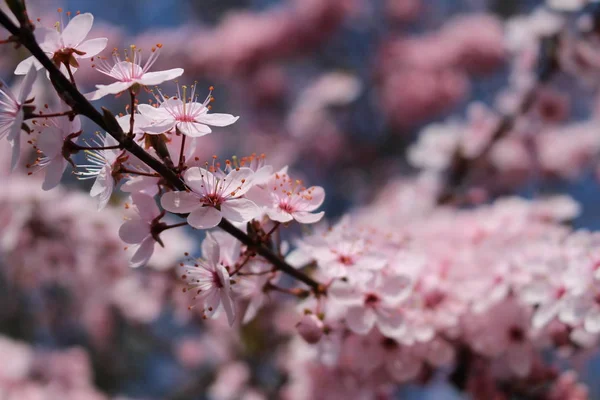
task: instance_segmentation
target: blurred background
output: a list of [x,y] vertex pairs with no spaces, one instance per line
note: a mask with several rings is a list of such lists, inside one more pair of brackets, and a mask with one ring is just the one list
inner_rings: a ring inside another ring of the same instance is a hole
[[[541,0],[108,0],[28,0],[30,15],[49,27],[61,18],[56,10],[91,12],[96,19],[90,37],[109,37],[108,49],[124,50],[131,45],[147,50],[159,43],[164,47],[154,69],[185,68],[180,84],[196,83],[201,100],[215,86],[213,110],[241,116],[237,124],[202,138],[197,156],[208,161],[213,154],[221,159],[263,152],[274,166],[288,165],[309,184],[325,186],[327,219],[334,220],[356,207],[372,202],[392,181],[414,174],[406,153],[423,128],[435,122],[477,120],[478,107],[494,107],[499,91],[509,84],[510,57],[505,42],[505,21],[543,4]],[[114,207],[96,214],[85,183],[68,176],[59,192],[41,193],[33,180],[4,177],[6,190],[0,197],[1,246],[0,307],[0,358],[0,382],[20,382],[20,392],[5,392],[9,399],[98,399],[118,397],[136,399],[247,399],[276,398],[286,381],[275,347],[284,344],[295,323],[283,310],[266,308],[255,322],[231,331],[222,320],[207,324],[187,309],[190,299],[182,295],[173,268],[186,250],[197,255],[199,239],[189,232],[173,232],[165,247],[144,270],[128,270],[126,256],[116,232],[122,219],[117,198]],[[595,168],[583,168],[575,174],[556,168],[551,179],[520,182],[509,189],[526,197],[541,193],[567,192],[582,204],[582,213],[574,223],[577,228],[600,228],[599,190]],[[585,120],[595,110],[594,91],[579,89],[568,110],[574,120]],[[453,399],[459,395],[433,382],[425,388],[402,388],[402,398]],[[79,69],[75,78],[83,92],[91,91],[96,83],[106,83],[105,77],[90,67],[93,60]],[[4,50],[0,62],[0,75],[10,83],[15,65],[27,55],[23,48],[15,52]],[[104,98],[101,103],[116,114],[127,112],[125,99]],[[164,93],[176,93],[176,83],[161,85]],[[593,393],[600,395],[598,381],[587,379]],[[556,84],[569,93],[569,80]],[[589,143],[596,150],[599,141],[596,135]]]

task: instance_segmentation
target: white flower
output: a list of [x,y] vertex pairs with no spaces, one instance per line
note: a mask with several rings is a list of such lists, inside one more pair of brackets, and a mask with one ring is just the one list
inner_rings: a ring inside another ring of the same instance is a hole
[[213,173],[205,169],[194,167],[187,170],[184,175],[184,180],[190,191],[183,191],[169,192],[163,195],[161,199],[162,208],[174,213],[190,213],[186,221],[193,227],[199,229],[207,229],[217,226],[223,217],[237,223],[244,223],[260,215],[260,208],[250,200],[241,197],[249,190],[253,172],[250,168],[236,168],[224,177],[220,179]]
[[286,173],[287,167],[274,174],[268,182],[260,186],[255,186],[248,193],[247,197],[263,208],[271,220],[285,223],[294,220],[300,223],[307,224],[316,223],[322,219],[324,212],[312,213],[323,204],[325,193],[322,187],[314,186],[306,189],[299,180],[292,180]]
[[96,100],[110,94],[117,94],[126,90],[135,85],[147,86],[160,84],[166,81],[174,79],[181,76],[185,70],[178,68],[162,71],[148,72],[157,59],[161,45],[157,45],[157,48],[153,48],[151,55],[142,67],[142,61],[141,50],[136,49],[135,46],[131,46],[131,52],[133,56],[133,61],[128,56],[123,62],[117,52],[113,52],[113,58],[114,64],[112,65],[103,59],[99,59],[97,66],[92,65],[100,72],[117,80],[117,82],[107,85],[96,85],[97,90],[91,96],[90,100]]
[[[98,210],[102,210],[107,204],[113,192],[116,182],[113,172],[120,156],[124,154],[124,151],[120,149],[104,149],[100,150],[86,150],[86,157],[90,164],[79,166],[85,169],[83,172],[78,172],[80,179],[96,179],[90,191],[90,196],[98,199]],[[103,147],[113,147],[119,145],[118,141],[111,136],[107,134],[104,139],[103,143]]]
[[0,139],[6,137],[12,147],[12,168],[15,169],[20,156],[20,135],[21,129],[24,119],[24,111],[23,107],[31,90],[36,77],[36,69],[30,68],[27,73],[22,82],[18,96],[15,96],[7,86],[6,83],[0,80]]
[[[63,153],[65,140],[70,134],[79,132],[81,129],[81,123],[79,117],[75,117],[71,122],[67,116],[55,117],[47,119],[45,123],[51,125],[45,125],[37,141],[37,146],[46,156],[38,161],[39,167],[46,170],[46,175],[42,187],[43,190],[49,190],[57,186],[60,182],[63,173],[67,166],[68,162]],[[74,137],[73,142],[78,138]]]
[[153,198],[143,193],[133,193],[131,196],[137,216],[133,217],[122,225],[119,230],[119,237],[126,243],[138,246],[130,261],[130,266],[135,268],[146,264],[151,257],[154,251],[155,239],[152,233],[152,229],[156,220],[161,213]]
[[[94,19],[91,13],[86,13],[75,16],[61,31],[61,24],[57,24],[55,29],[51,29],[39,27],[34,31],[36,39],[39,44],[41,49],[58,65],[63,64],[68,64],[75,69],[79,66],[77,59],[85,59],[90,58],[98,54],[107,46],[108,38],[99,38],[88,40],[85,39],[91,29]],[[43,69],[41,64],[32,56],[20,62],[15,71],[15,74],[22,75],[28,72],[32,65],[38,70]]]
[[155,107],[145,104],[138,105],[138,111],[145,117],[152,121],[148,126],[142,127],[146,133],[153,134],[160,134],[170,131],[175,128],[182,133],[191,137],[200,137],[213,132],[209,126],[225,127],[232,124],[240,118],[229,114],[208,113],[209,109],[208,105],[212,99],[211,91],[203,103],[199,103],[195,94],[195,84],[190,95],[191,102],[187,97],[187,87],[183,85],[183,97],[179,92],[177,98],[166,98],[162,96],[159,107]]
[[235,312],[230,285],[230,277],[228,271],[220,262],[220,250],[218,242],[208,233],[206,238],[202,244],[202,252],[205,259],[199,260],[193,265],[187,265],[183,266],[184,273],[182,277],[188,284],[188,290],[195,291],[196,295],[194,299],[200,299],[203,309],[203,314],[205,318],[209,318],[213,316],[217,309],[222,304],[230,325],[233,325],[235,318]]

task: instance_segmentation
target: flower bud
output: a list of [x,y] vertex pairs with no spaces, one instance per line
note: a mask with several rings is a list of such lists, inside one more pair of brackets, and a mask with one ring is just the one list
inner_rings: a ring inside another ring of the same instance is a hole
[[305,314],[296,326],[299,333],[305,341],[311,344],[315,344],[322,338],[323,332],[324,324],[318,317],[313,314]]

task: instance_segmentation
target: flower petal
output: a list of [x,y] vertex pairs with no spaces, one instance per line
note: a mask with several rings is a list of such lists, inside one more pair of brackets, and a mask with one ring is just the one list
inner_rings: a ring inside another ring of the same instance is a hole
[[320,207],[324,200],[325,196],[325,192],[323,188],[318,186],[314,186],[302,192],[303,197],[307,197],[311,200],[306,201],[303,205],[305,207],[302,207],[303,211],[313,211]]
[[42,185],[42,189],[46,191],[52,189],[57,186],[60,182],[63,173],[67,166],[67,162],[64,158],[60,157],[56,157],[45,167],[46,175],[44,181]]
[[223,290],[220,291],[221,302],[228,319],[229,325],[232,326],[235,320],[235,311],[232,298],[230,297],[229,293],[228,293]]
[[43,68],[42,64],[38,61],[35,57],[31,56],[20,62],[17,66],[14,72],[15,75],[23,75],[27,74],[30,69],[33,68],[36,70],[39,70]]
[[154,219],[160,215],[160,211],[153,197],[149,195],[142,193],[131,193],[132,200],[136,207],[141,218],[146,222],[150,222]]
[[348,309],[346,316],[346,323],[349,329],[355,333],[361,335],[365,335],[371,330],[374,325],[376,319],[376,315],[371,309],[359,306],[353,306]]
[[218,225],[222,218],[221,213],[216,209],[212,207],[201,207],[190,213],[187,219],[188,223],[193,227],[197,229],[207,229],[212,228]]
[[139,247],[132,257],[130,261],[130,267],[135,268],[145,265],[150,259],[152,255],[154,250],[155,242],[153,238],[150,236],[144,240]]
[[184,69],[180,68],[171,69],[162,71],[150,72],[145,73],[139,81],[140,84],[148,86],[149,85],[157,85],[170,80],[180,77],[184,73]]
[[128,221],[127,221],[120,227],[119,232],[119,236],[124,243],[131,244],[140,244],[144,239],[150,235],[150,226],[147,222],[140,219],[133,219]]
[[108,42],[108,38],[94,38],[96,39],[87,40],[82,43],[78,46],[77,45],[77,50],[86,53],[83,55],[78,55],[78,58],[85,59],[90,58],[98,54],[106,48]]
[[32,89],[34,83],[37,77],[37,71],[34,65],[32,65],[21,83],[20,87],[20,91],[18,100],[22,105],[26,101]]
[[200,123],[192,122],[178,122],[176,125],[178,130],[182,133],[190,137],[200,137],[208,134],[213,131],[206,125]]
[[161,199],[161,204],[164,209],[171,212],[176,213],[188,213],[197,209],[202,206],[197,196],[192,193],[181,191],[175,192],[169,192],[164,194]]
[[58,156],[62,150],[64,140],[62,136],[62,133],[59,128],[52,126],[48,126],[39,136],[37,142],[37,146],[48,158],[53,158]]
[[108,85],[96,85],[97,90],[88,96],[88,99],[93,101],[101,98],[107,95],[113,94],[115,95],[122,92],[132,86],[135,82],[115,82]]
[[197,122],[208,125],[220,127],[228,126],[236,122],[240,118],[229,114],[215,113],[203,113],[205,114],[198,115],[195,119]]
[[223,217],[235,222],[241,223],[249,221],[257,217],[261,214],[261,209],[253,202],[247,199],[238,198],[240,199],[231,199],[224,202],[221,206],[221,212]]
[[61,35],[64,46],[68,48],[75,48],[85,39],[92,27],[94,19],[91,13],[78,14],[73,18],[71,20],[63,30]]
[[294,212],[292,215],[295,220],[300,223],[308,224],[312,224],[320,221],[324,215],[324,212],[315,213],[303,212]]
[[206,233],[206,238],[202,242],[201,247],[203,256],[210,264],[214,266],[218,265],[220,258],[220,247],[218,243],[210,233]]
[[[250,168],[243,167],[241,168],[237,168],[232,170],[227,176],[223,178],[223,187],[227,189],[225,189],[225,194],[228,194],[232,197],[239,197],[245,194],[251,187],[252,180],[254,173]],[[235,195],[229,194],[235,190]]]

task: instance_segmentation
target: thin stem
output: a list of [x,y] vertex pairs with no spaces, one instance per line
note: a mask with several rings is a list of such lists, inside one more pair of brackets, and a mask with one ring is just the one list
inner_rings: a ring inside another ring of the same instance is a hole
[[181,173],[183,171],[184,161],[185,163],[184,156],[185,144],[186,140],[186,136],[185,134],[181,134],[183,135],[181,143],[181,147],[180,152],[178,165],[178,169]]
[[[178,175],[170,168],[152,156],[136,143],[131,136],[126,135],[115,120],[112,114],[105,110],[106,118],[95,108],[63,74],[47,56],[36,41],[32,31],[26,26],[21,28],[16,26],[4,11],[0,10],[0,25],[4,26],[37,59],[48,72],[52,83],[59,96],[72,108],[75,113],[83,115],[87,117],[119,142],[123,148],[132,154],[163,177],[165,181],[174,188],[181,191],[186,190],[186,185]],[[222,219],[218,226],[255,251],[281,271],[297,279],[311,287],[317,296],[327,293],[325,287],[307,275],[297,270],[262,244],[255,243],[253,239],[225,219]]]
[[519,106],[514,113],[506,115],[499,121],[489,140],[476,158],[470,158],[464,155],[461,147],[458,147],[453,156],[449,170],[445,178],[444,187],[440,193],[437,200],[439,204],[445,204],[451,202],[454,198],[456,189],[462,187],[470,176],[472,171],[477,169],[480,164],[487,159],[495,144],[509,133],[520,116],[528,113],[535,102],[540,85],[547,82],[551,79],[558,69],[558,65],[556,60],[557,46],[559,34],[545,38],[541,43],[550,49],[542,53],[547,54],[540,62],[536,81],[532,87],[524,96]]
[[38,118],[48,118],[66,116],[70,116],[74,114],[75,113],[72,110],[68,111],[55,113],[43,114],[44,113],[34,114],[26,114],[25,117],[26,120]]
[[134,128],[134,111],[136,94],[135,93],[132,89],[129,90],[131,103],[130,116],[130,129],[128,134],[129,138],[134,136],[133,132]]
[[75,79],[73,73],[69,64],[67,62],[66,67],[71,83],[76,87]]
[[131,174],[138,175],[153,177],[160,177],[160,175],[155,173],[143,172],[145,171],[132,170],[122,166],[120,168],[120,172]]
[[252,255],[251,254],[247,254],[243,262],[229,275],[232,276],[233,276],[237,274],[247,263],[252,257]]
[[187,221],[183,222],[171,225],[168,225],[162,228],[162,231],[179,227],[185,226],[189,225],[188,224]]

